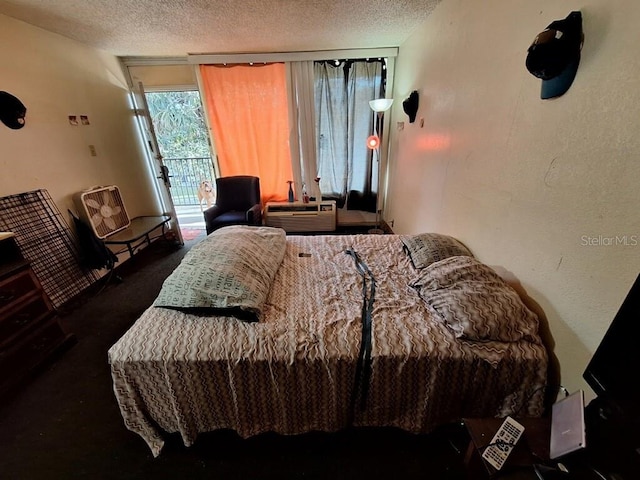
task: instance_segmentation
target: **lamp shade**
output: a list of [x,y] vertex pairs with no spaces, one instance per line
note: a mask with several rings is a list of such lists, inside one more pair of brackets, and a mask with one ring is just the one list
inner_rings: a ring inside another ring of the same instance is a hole
[[380,98],[382,99],[377,99],[369,101],[370,108],[375,112],[382,112],[386,111],[391,107],[393,103],[393,99],[387,98]]

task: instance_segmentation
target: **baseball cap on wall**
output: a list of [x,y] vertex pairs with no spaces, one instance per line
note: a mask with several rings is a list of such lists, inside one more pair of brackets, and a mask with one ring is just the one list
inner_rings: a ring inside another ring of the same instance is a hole
[[0,91],[0,120],[8,127],[12,129],[19,129],[23,127],[25,123],[26,108],[19,99],[5,91]]
[[529,49],[526,61],[526,66],[530,73],[537,77],[542,79],[541,94],[542,100],[561,96],[570,88],[577,72],[580,61],[580,54],[584,37],[582,27],[582,15],[580,11],[573,11],[565,19],[552,22],[544,31],[537,35]]

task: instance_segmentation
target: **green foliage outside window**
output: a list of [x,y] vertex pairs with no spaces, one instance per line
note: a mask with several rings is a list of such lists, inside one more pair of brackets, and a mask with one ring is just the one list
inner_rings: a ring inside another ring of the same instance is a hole
[[203,110],[198,91],[181,91],[179,92],[152,92],[146,93],[147,100],[162,155],[166,158],[179,158],[210,157],[208,142]]
[[213,181],[215,177],[211,160],[207,132],[202,105],[198,91],[178,91],[174,92],[146,92],[146,97],[160,152],[163,157],[163,162],[169,169],[172,187],[171,193],[175,205],[190,205],[197,204],[197,189],[201,182],[205,180]]

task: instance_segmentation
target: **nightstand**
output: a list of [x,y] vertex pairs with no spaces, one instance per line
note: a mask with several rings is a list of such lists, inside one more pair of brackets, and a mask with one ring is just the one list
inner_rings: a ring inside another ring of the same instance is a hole
[[477,419],[462,419],[470,437],[470,441],[465,457],[465,464],[469,479],[495,478],[514,479],[538,479],[533,470],[533,464],[547,462],[549,458],[550,427],[551,425],[550,418],[515,418],[518,422],[524,426],[525,430],[500,472],[496,471],[493,467],[481,458],[481,454],[490,443],[493,437],[503,423],[504,419],[498,418],[481,418]]

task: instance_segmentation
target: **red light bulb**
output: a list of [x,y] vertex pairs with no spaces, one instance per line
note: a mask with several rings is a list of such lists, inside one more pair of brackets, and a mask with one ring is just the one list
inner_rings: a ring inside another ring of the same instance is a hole
[[367,138],[367,147],[372,150],[378,148],[380,143],[380,138],[376,135],[372,135]]

